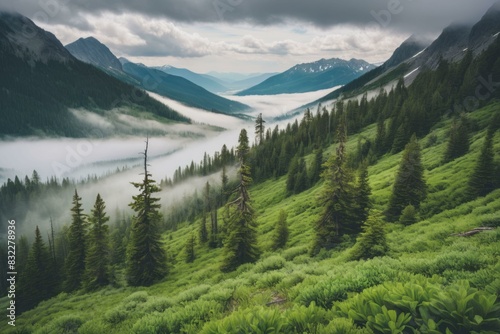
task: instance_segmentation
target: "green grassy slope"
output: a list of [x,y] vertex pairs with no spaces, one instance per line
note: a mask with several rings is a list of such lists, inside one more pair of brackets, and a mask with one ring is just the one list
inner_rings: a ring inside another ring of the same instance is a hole
[[[393,223],[387,226],[390,251],[386,257],[363,261],[349,261],[349,250],[356,240],[347,237],[339,248],[311,258],[307,253],[313,236],[312,225],[322,210],[315,204],[322,187],[321,183],[298,195],[286,197],[285,191],[286,177],[256,185],[250,191],[257,214],[259,245],[264,252],[259,263],[243,265],[234,273],[224,274],[218,269],[222,258],[222,249],[210,250],[205,246],[196,246],[196,260],[190,264],[185,264],[183,249],[186,239],[199,225],[185,223],[164,236],[172,269],[165,281],[147,288],[109,288],[90,294],[81,293],[70,295],[63,293],[18,317],[16,329],[20,333],[77,333],[66,329],[79,328],[78,333],[292,333],[370,333],[380,325],[380,332],[390,333],[389,326],[396,328],[403,323],[428,333],[440,333],[433,328],[438,319],[470,328],[484,328],[490,314],[498,314],[498,306],[474,311],[459,310],[453,313],[457,303],[473,303],[477,299],[494,304],[500,287],[500,232],[496,230],[484,232],[468,238],[451,235],[481,226],[498,226],[500,222],[500,189],[468,203],[465,198],[467,181],[483,143],[486,126],[493,111],[500,109],[500,102],[469,114],[480,130],[474,133],[470,153],[448,164],[441,163],[451,119],[440,122],[421,143],[429,195],[422,206],[421,221],[408,227]],[[381,210],[386,207],[401,154],[383,156],[369,171],[374,208]],[[281,209],[287,210],[290,237],[286,248],[278,252],[270,252],[272,230]],[[348,149],[351,153],[356,147],[359,136],[374,138],[376,129],[373,124],[359,134],[349,137]],[[500,156],[500,132],[493,139],[496,159]],[[360,327],[368,326],[372,329],[340,330],[353,327],[353,320]],[[435,307],[443,312],[438,315],[434,314],[435,299],[444,303]],[[8,332],[5,319],[0,325],[0,333]],[[468,316],[472,319],[466,324],[462,324]],[[429,314],[423,321],[424,309]],[[370,319],[368,314],[379,314]],[[325,154],[333,152],[333,146]]]

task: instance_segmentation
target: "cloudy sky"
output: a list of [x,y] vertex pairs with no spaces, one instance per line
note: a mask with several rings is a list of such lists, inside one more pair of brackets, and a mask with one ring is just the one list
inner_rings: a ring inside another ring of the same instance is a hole
[[109,47],[116,55],[149,65],[171,65],[205,73],[211,71],[249,73],[283,71],[297,63],[314,61],[323,58],[361,58],[373,63],[383,62],[411,34],[427,37],[436,37],[443,28],[453,22],[474,22],[496,1],[494,0],[248,0],[16,0],[0,0],[0,9],[17,11],[30,18],[43,28],[53,32],[65,45],[81,37],[94,36]]

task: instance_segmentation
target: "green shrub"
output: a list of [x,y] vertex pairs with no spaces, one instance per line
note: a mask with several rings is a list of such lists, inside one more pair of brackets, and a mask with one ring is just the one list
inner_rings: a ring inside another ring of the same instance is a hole
[[155,312],[163,312],[174,305],[174,301],[172,299],[163,297],[159,297],[151,299],[146,303],[144,305],[144,309],[146,313],[157,311]]
[[257,273],[263,273],[269,271],[276,270],[280,269],[284,267],[286,263],[286,261],[284,257],[278,255],[274,255],[264,259],[255,265],[255,267],[254,271]]
[[146,302],[148,299],[148,293],[145,291],[138,291],[134,293],[133,293],[124,299],[123,302],[125,303],[129,302],[142,303]]
[[232,313],[226,318],[208,323],[204,326],[200,333],[203,334],[239,333],[258,334],[263,334],[284,333],[283,329],[286,327],[286,320],[282,315],[281,311],[271,308],[255,307],[250,309],[239,310]]
[[411,225],[417,222],[418,221],[417,216],[417,212],[414,206],[412,205],[408,205],[408,206],[404,208],[400,217],[399,220],[400,223],[407,226]]
[[196,301],[198,302],[188,304],[186,307],[175,307],[164,313],[156,313],[150,314],[138,320],[132,327],[132,332],[136,334],[147,334],[160,333],[164,334],[177,333],[187,333],[186,328],[195,329],[197,333],[200,327],[207,321],[214,317],[218,316],[222,311],[222,306],[214,301]]
[[312,262],[313,261],[311,257],[309,255],[303,254],[305,255],[300,255],[294,258],[293,261],[294,264],[308,264]]
[[281,272],[269,272],[261,275],[259,280],[256,284],[257,288],[268,288],[276,286],[277,284],[281,282],[284,277],[286,277],[286,274]]
[[116,325],[120,323],[125,320],[129,316],[130,312],[129,312],[121,306],[118,306],[104,314],[104,320],[108,323],[112,325]]
[[471,288],[467,281],[460,281],[439,292],[436,297],[425,303],[419,310],[425,324],[436,323],[436,329],[442,332],[448,331],[464,333],[486,331],[494,331],[500,329],[500,303],[497,302],[497,295]]
[[491,227],[495,228],[500,227],[500,215],[496,214],[489,214],[491,215],[486,215],[481,217],[477,219],[478,225],[482,226],[483,227]]
[[216,302],[220,304],[224,307],[224,311],[228,308],[231,301],[233,297],[234,289],[235,288],[220,288],[218,289],[213,289],[208,293],[200,298],[200,300],[211,300]]
[[382,218],[382,214],[378,212],[372,212],[367,220],[362,227],[363,231],[359,236],[354,246],[351,251],[350,257],[355,260],[362,259],[368,259],[380,256],[384,256],[388,251],[389,249],[386,238],[385,223]]
[[277,286],[278,289],[285,289],[285,290],[295,286],[303,281],[306,277],[306,275],[301,272],[294,272],[290,274],[285,276]]
[[355,325],[352,319],[344,318],[336,318],[330,322],[327,326],[320,326],[318,329],[317,334],[371,334],[374,332],[367,328],[360,328]]
[[210,286],[205,284],[201,284],[183,292],[182,292],[175,298],[177,303],[178,303],[195,300],[199,298],[210,290]]
[[86,322],[79,328],[78,333],[81,334],[90,334],[107,333],[111,330],[110,329],[107,325],[102,322],[98,320],[96,321],[91,320]]
[[74,315],[64,315],[54,320],[47,325],[40,329],[34,332],[37,334],[46,334],[44,333],[50,334],[54,333],[61,334],[77,334],[80,327],[85,322],[81,317]]
[[316,306],[313,301],[308,307],[300,305],[286,311],[284,317],[288,320],[283,332],[286,333],[316,333],[319,326],[328,324],[332,317],[332,313]]
[[309,251],[307,246],[296,246],[283,251],[282,254],[283,257],[288,261],[289,261],[293,260],[296,256],[307,254]]
[[436,257],[435,261],[431,266],[430,270],[432,274],[443,274],[446,270],[465,271],[476,271],[483,268],[487,265],[487,260],[478,252],[473,250],[471,251],[454,251],[442,254]]

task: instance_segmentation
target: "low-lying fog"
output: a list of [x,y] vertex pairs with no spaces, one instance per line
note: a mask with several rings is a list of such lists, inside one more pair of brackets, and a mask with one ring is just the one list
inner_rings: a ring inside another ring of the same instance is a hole
[[[101,139],[35,138],[11,139],[0,141],[0,184],[17,175],[24,179],[24,175],[31,176],[33,170],[37,170],[43,181],[53,176],[79,180],[90,175],[102,176],[108,175],[97,183],[82,186],[78,191],[83,198],[85,211],[89,212],[97,193],[101,193],[108,207],[108,213],[113,214],[115,209],[127,210],[131,197],[138,192],[129,182],[141,181],[142,163],[142,154],[145,146],[145,136],[128,136]],[[192,119],[195,124],[189,125],[179,125],[176,130],[164,136],[152,136],[149,141],[149,157],[150,171],[158,182],[166,177],[172,177],[175,170],[180,166],[184,167],[193,160],[198,163],[202,160],[205,152],[211,155],[225,144],[230,148],[236,146],[239,133],[242,128],[246,128],[252,143],[254,135],[254,123],[225,115],[215,114],[199,109],[188,107],[153,94],[150,95]],[[268,127],[275,127],[272,119],[326,94],[330,90],[301,94],[287,94],[272,96],[229,96],[227,97],[250,105],[254,110],[248,114],[254,116],[262,113]],[[205,182],[209,180],[214,184],[220,183],[220,174],[204,178],[198,178],[175,188],[163,191],[161,195],[163,207],[180,200],[184,195],[192,194],[196,188],[200,191]],[[69,222],[69,210],[71,206],[71,195],[67,193],[61,198],[46,198],[41,205],[52,210],[51,215],[58,226]],[[23,230],[29,232],[37,224],[48,227],[47,213],[29,212]],[[115,174],[116,170],[125,168],[125,171]],[[291,120],[281,122],[280,128]]]

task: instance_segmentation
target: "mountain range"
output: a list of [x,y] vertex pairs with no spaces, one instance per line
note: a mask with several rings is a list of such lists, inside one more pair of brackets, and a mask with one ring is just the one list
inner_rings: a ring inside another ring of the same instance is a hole
[[236,94],[241,96],[250,95],[269,95],[289,93],[300,93],[330,88],[348,83],[353,80],[375,68],[376,67],[363,60],[353,59],[348,61],[336,58],[331,59],[324,59],[311,63],[300,64],[296,65],[284,72],[271,77],[256,86],[244,90]]
[[[93,65],[100,68],[110,74],[121,80],[139,87],[148,91],[151,91],[193,107],[224,114],[236,114],[244,111],[250,109],[247,105],[224,98],[211,92],[209,90],[227,89],[217,83],[188,70],[163,67],[164,68],[150,68],[142,64],[135,64],[125,59],[120,60],[103,44],[93,37],[85,38],[81,38],[65,47],[77,58],[82,61]],[[204,85],[207,89],[191,81],[193,80]]]

